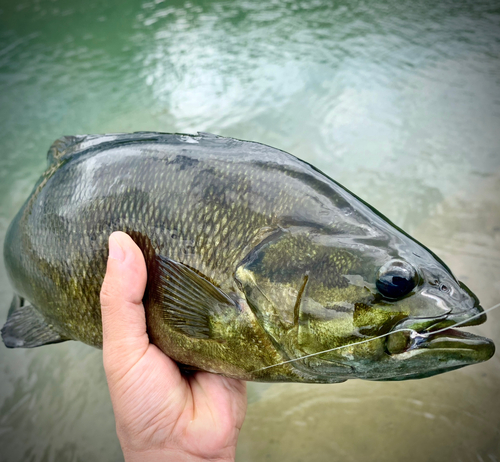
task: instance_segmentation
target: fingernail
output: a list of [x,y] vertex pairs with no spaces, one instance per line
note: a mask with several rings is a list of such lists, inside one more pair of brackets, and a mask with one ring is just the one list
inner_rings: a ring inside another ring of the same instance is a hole
[[110,236],[109,241],[109,258],[111,258],[119,261],[123,261],[125,257],[125,254],[122,248],[117,241],[113,236]]

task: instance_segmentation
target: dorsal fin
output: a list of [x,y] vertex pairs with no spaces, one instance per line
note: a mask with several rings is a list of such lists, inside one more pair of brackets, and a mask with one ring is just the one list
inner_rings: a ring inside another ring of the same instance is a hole
[[170,137],[175,138],[177,142],[186,142],[185,137],[190,138],[186,135],[180,135],[151,132],[137,132],[133,133],[89,134],[85,135],[63,136],[53,142],[47,154],[47,158],[49,167],[57,164],[75,155],[90,149],[118,144],[150,141],[155,142],[165,137]]
[[59,163],[61,159],[71,147],[77,145],[89,137],[89,135],[77,135],[75,136],[63,136],[53,142],[47,153],[47,160],[49,165],[53,165]]

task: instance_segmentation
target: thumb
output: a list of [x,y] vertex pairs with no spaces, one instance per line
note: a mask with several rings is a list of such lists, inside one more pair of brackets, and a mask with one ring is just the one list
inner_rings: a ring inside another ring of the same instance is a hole
[[144,309],[142,302],[147,280],[146,266],[142,252],[128,235],[122,232],[114,232],[109,238],[109,253],[106,273],[100,293],[103,334],[103,353],[104,365],[106,372],[125,372],[133,366],[143,355],[149,346]]

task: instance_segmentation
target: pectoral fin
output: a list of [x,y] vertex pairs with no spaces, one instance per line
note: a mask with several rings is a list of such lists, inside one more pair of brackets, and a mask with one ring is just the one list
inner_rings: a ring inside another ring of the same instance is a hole
[[19,296],[15,295],[11,305],[7,321],[1,330],[2,339],[6,347],[11,348],[31,348],[48,344],[61,342],[67,340],[46,323],[45,319],[35,307],[31,305],[23,305],[23,300]]
[[160,303],[162,308],[164,321],[172,327],[190,337],[202,339],[212,338],[211,331],[211,318],[215,315],[221,315],[228,310],[233,312],[238,309],[236,303],[227,295],[206,278],[181,263],[159,256],[157,260],[157,274],[153,286],[153,298],[156,303]]

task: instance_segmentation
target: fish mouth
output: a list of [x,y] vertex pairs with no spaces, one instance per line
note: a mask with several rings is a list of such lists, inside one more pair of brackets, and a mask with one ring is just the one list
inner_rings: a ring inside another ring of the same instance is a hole
[[480,325],[486,321],[486,315],[480,305],[476,305],[472,310],[451,314],[441,319],[414,319],[412,323],[407,320],[400,323],[393,328],[394,332],[389,334],[386,339],[385,346],[386,352],[392,356],[403,354],[407,355],[416,350],[426,350],[430,353],[439,354],[446,356],[461,356],[466,363],[471,364],[485,361],[491,358],[495,351],[495,346],[492,340],[458,329],[464,327]]

